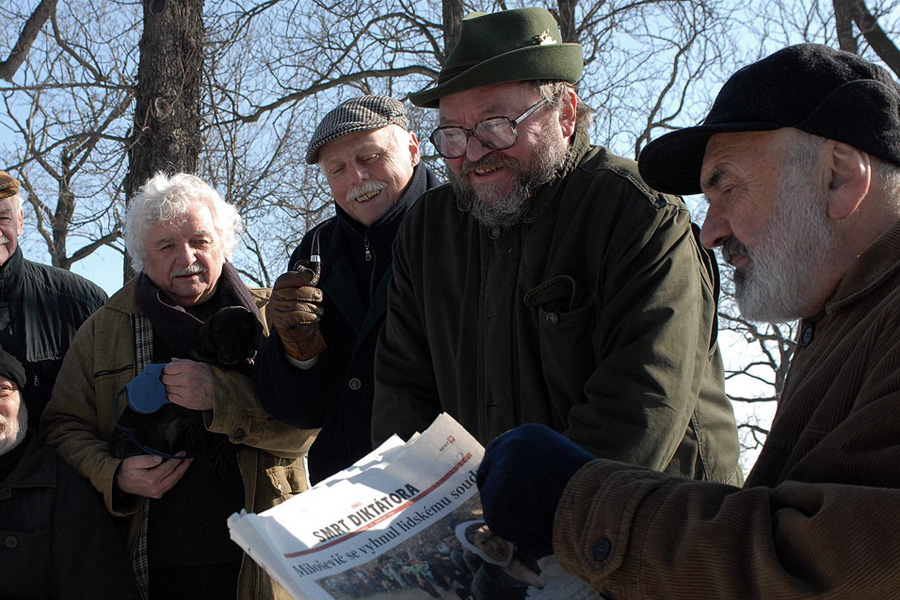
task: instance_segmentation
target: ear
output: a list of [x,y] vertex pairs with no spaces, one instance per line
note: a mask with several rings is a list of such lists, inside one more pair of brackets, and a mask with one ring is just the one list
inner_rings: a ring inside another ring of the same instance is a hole
[[577,106],[578,98],[574,88],[566,87],[563,97],[562,105],[560,109],[560,114],[559,118],[561,130],[563,135],[567,139],[573,135],[575,131],[575,127],[577,112]]
[[417,138],[414,132],[409,131],[409,142],[408,147],[410,152],[412,164],[413,167],[417,166],[420,161],[420,152],[419,143]]
[[854,147],[844,143],[830,140],[826,148],[826,176],[827,214],[829,218],[836,220],[842,220],[854,214],[857,210],[868,193],[871,185],[872,169],[870,158],[868,154]]
[[17,237],[21,235],[23,231],[24,227],[24,210],[20,207],[18,211],[17,220]]

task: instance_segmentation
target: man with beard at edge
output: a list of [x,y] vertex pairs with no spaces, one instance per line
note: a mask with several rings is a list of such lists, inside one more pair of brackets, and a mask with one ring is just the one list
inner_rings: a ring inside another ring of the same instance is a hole
[[89,483],[56,458],[53,449],[42,444],[33,430],[27,428],[28,416],[26,397],[29,392],[24,366],[13,356],[0,347],[0,538],[5,542],[0,563],[0,598],[23,600],[80,600],[86,598],[101,600],[135,600],[140,596],[125,558],[125,545],[103,505],[102,499]]
[[704,193],[710,203],[701,236],[705,247],[721,247],[723,258],[734,266],[736,297],[744,318],[777,323],[801,318],[790,371],[762,451],[743,488],[687,480],[592,456],[549,429],[528,424],[505,434],[489,445],[477,476],[486,521],[495,532],[539,554],[555,552],[561,565],[608,598],[710,600],[724,598],[796,600],[818,598],[873,600],[897,597],[900,581],[900,87],[886,70],[852,54],[811,43],[788,47],[737,72],[725,83],[703,124],[667,134],[650,143],[640,155],[640,172],[656,188],[682,194]]
[[487,14],[475,13],[463,19],[459,42],[447,58],[435,87],[410,95],[414,104],[439,109],[439,125],[430,138],[445,159],[452,184],[431,190],[409,212],[397,239],[388,314],[376,358],[376,393],[372,435],[377,443],[396,433],[404,437],[423,430],[442,412],[448,412],[482,443],[521,423],[543,423],[595,454],[693,478],[740,483],[737,434],[731,406],[723,390],[723,371],[717,341],[716,302],[718,275],[713,257],[699,246],[683,201],[654,191],[638,177],[636,164],[588,142],[589,112],[574,90],[584,65],[580,45],[561,42],[557,23],[546,9],[528,8]]
[[272,298],[273,332],[262,349],[257,372],[261,401],[271,416],[299,428],[322,428],[308,456],[310,478],[313,484],[347,467],[371,451],[372,404],[374,393],[374,360],[377,337],[387,310],[387,290],[392,271],[392,245],[408,208],[426,191],[440,182],[421,161],[416,134],[409,130],[404,104],[388,96],[368,95],[349,99],[328,112],[316,129],[307,148],[306,161],[321,168],[335,201],[335,215],[309,231],[290,257],[289,270],[275,281]]

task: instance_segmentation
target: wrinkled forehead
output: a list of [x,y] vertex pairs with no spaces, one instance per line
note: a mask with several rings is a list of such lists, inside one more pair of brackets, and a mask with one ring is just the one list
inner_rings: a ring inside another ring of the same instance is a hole
[[539,97],[539,92],[533,82],[511,82],[479,87],[442,97],[438,107],[440,125],[458,124],[467,120],[486,118],[496,116],[517,116],[511,114],[530,101]]
[[5,214],[11,214],[19,211],[20,206],[19,197],[20,196],[16,195],[15,196],[11,196],[0,199],[0,213]]
[[217,237],[217,230],[213,213],[210,207],[202,202],[195,202],[185,210],[167,216],[154,219],[148,232],[148,238],[153,239],[163,237],[170,237],[174,235],[180,235],[186,237],[203,234]]
[[700,171],[700,186],[702,190],[717,189],[728,176],[746,176],[766,169],[775,170],[779,167],[784,153],[785,142],[791,130],[787,128],[770,131],[732,132],[715,134],[708,139],[703,156]]
[[407,131],[393,123],[380,128],[349,133],[330,141],[323,145],[319,151],[319,165],[326,165],[330,162],[344,160],[349,156],[353,156],[370,148],[378,147],[385,148],[393,147],[398,134]]

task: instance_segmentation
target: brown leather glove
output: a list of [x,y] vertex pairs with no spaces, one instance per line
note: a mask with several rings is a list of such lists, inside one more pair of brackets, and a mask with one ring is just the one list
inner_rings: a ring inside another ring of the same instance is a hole
[[276,280],[271,297],[273,316],[272,321],[281,338],[283,346],[287,354],[294,359],[304,361],[318,356],[325,348],[326,344],[319,330],[319,322],[324,311],[320,304],[323,299],[322,291],[316,287],[319,273],[300,263],[295,270],[284,273]]

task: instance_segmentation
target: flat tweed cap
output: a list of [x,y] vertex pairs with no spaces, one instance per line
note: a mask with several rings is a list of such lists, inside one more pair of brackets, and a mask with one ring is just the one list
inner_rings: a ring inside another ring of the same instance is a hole
[[437,108],[442,97],[480,87],[503,83],[540,80],[563,81],[574,84],[580,79],[583,68],[583,51],[579,44],[562,42],[559,27],[554,16],[544,8],[531,7],[490,13],[474,12],[461,19],[459,40],[447,57],[438,76],[437,85],[409,94],[409,100],[418,107]]
[[639,170],[645,181],[657,190],[677,194],[700,194],[700,171],[708,140],[717,133],[763,131],[789,127],[848,144],[888,162],[900,165],[900,87],[886,70],[853,54],[814,44],[802,44],[785,48],[736,72],[723,86],[703,124],[663,135],[646,146],[639,157]]
[[17,179],[14,178],[4,171],[0,171],[0,199],[4,199],[13,196],[17,194],[20,183]]
[[26,382],[26,376],[24,368],[20,361],[13,355],[0,348],[0,375],[15,383],[18,389],[22,390]]
[[323,145],[332,140],[350,133],[378,129],[393,124],[406,129],[408,125],[408,120],[402,103],[390,97],[378,95],[366,95],[345,101],[330,111],[318,125],[308,146],[305,159],[308,164],[317,164],[319,151]]

